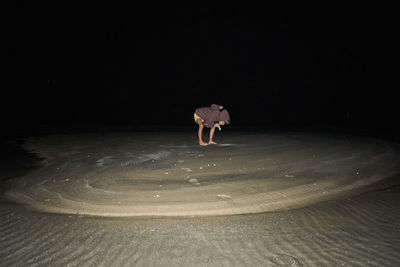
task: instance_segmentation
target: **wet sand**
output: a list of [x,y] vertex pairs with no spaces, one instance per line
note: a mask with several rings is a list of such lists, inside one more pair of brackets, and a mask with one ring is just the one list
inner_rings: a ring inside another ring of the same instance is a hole
[[50,136],[27,140],[23,147],[38,154],[45,159],[42,167],[6,182],[8,186],[0,206],[1,266],[22,265],[119,266],[123,265],[156,266],[166,265],[191,266],[393,266],[399,265],[400,221],[399,203],[399,145],[375,139],[335,136],[285,133],[265,134],[226,134],[217,137],[221,145],[203,148],[195,144],[193,134],[141,134],[80,135]]

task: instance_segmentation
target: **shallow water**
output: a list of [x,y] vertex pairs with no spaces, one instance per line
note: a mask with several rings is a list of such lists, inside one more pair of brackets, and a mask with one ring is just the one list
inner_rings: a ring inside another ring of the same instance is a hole
[[[226,134],[218,136],[219,146],[201,147],[195,143],[195,135],[170,133],[166,134],[138,134],[79,135],[53,136],[27,140],[24,147],[46,158],[42,168],[13,179],[0,206],[1,265],[119,265],[158,266],[162,265],[197,266],[275,266],[395,266],[399,264],[400,223],[398,175],[399,145],[378,140],[354,137],[283,133],[267,134]],[[82,216],[90,212],[101,217]],[[122,209],[128,217],[120,217]]]

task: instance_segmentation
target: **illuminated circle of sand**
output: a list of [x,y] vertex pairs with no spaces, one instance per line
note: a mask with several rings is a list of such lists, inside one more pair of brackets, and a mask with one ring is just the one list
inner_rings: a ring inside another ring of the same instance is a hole
[[324,201],[358,193],[369,185],[398,174],[400,158],[398,146],[383,141],[339,136],[322,136],[306,134],[220,134],[216,139],[222,144],[205,147],[197,146],[195,134],[157,133],[141,133],[137,134],[114,134],[50,136],[27,140],[25,148],[43,157],[43,166],[35,171],[15,180],[15,186],[4,194],[8,199],[47,212],[104,216],[199,216],[256,213],[302,207]]

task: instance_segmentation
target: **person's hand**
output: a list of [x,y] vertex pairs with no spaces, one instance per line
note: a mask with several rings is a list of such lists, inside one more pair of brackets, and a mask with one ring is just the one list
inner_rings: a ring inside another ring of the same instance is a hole
[[215,123],[214,126],[214,128],[219,127],[221,125],[219,123]]
[[223,106],[218,106],[218,107],[221,111],[223,108]]

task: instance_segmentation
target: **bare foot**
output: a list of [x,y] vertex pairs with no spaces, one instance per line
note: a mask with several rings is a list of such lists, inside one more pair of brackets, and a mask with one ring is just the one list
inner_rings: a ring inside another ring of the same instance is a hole
[[208,145],[209,144],[217,144],[217,143],[213,141],[209,141]]
[[204,142],[199,142],[199,145],[202,146],[207,146],[209,144]]

